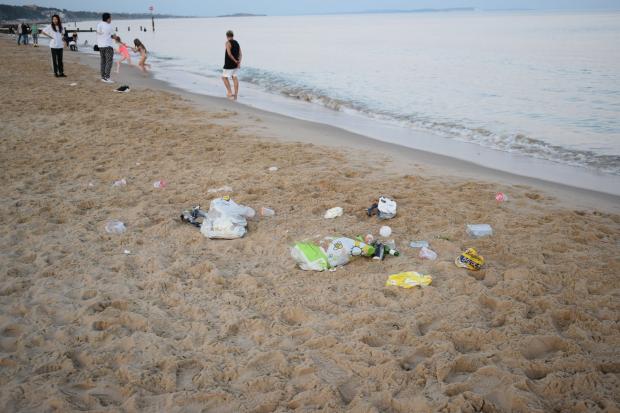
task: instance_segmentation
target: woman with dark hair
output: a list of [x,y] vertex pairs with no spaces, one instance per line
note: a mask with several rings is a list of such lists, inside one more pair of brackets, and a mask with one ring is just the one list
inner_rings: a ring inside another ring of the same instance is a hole
[[56,77],[65,77],[63,63],[63,48],[64,44],[63,39],[63,27],[59,15],[53,15],[52,18],[51,24],[41,31],[43,34],[51,39],[49,45],[51,50],[54,73]]

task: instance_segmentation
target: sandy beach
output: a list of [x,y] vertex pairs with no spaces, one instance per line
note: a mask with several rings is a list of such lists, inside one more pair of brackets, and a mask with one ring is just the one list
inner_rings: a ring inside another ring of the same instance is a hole
[[[1,104],[0,275],[0,412],[290,412],[620,412],[620,333],[619,329],[620,217],[617,198],[477,168],[465,163],[374,142],[337,129],[264,112],[220,99],[178,93],[124,65],[117,85],[105,85],[85,58],[65,52],[66,80],[52,77],[48,49],[19,48],[4,38],[0,42],[0,83],[5,96]],[[377,233],[387,223],[402,254],[379,262],[359,257],[333,272],[308,272],[297,269],[288,250],[297,241]],[[234,240],[210,240],[178,218],[182,210],[223,195],[256,209],[272,207],[277,215],[250,219],[246,237]],[[434,277],[429,287],[410,289],[384,286],[389,274],[414,270]],[[398,216],[384,223],[364,213],[380,194],[398,201]],[[478,273],[455,267],[454,258],[467,247],[475,247],[487,262]],[[422,260],[408,244],[413,240],[428,240],[439,258],[435,261]],[[479,223],[492,224],[494,236],[472,240],[464,226]],[[120,235],[107,234],[103,227],[111,219],[123,220],[128,230]],[[323,218],[326,209],[341,205],[344,215],[331,221]],[[127,95],[111,92],[125,82],[133,88]],[[496,203],[496,192],[507,193],[509,202]],[[233,191],[209,194],[209,189],[230,186]],[[169,185],[156,190],[152,182],[163,179]],[[113,188],[112,182],[124,178],[127,185]]]

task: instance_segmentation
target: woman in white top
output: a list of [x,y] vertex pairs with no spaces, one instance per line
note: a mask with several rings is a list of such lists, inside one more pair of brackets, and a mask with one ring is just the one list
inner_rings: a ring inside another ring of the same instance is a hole
[[42,34],[50,38],[51,39],[49,45],[51,50],[54,72],[56,77],[65,77],[63,63],[63,49],[64,45],[62,31],[63,33],[63,28],[59,15],[53,15],[51,24],[42,30]]

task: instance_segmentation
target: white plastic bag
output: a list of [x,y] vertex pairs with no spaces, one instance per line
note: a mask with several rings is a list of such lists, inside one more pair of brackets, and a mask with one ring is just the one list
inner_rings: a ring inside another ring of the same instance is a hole
[[218,198],[211,201],[210,208],[201,226],[201,233],[205,236],[211,239],[232,239],[244,237],[246,231],[247,222],[246,218],[250,218],[255,215],[255,211],[251,208],[236,203],[228,197],[223,198]]
[[343,215],[343,208],[341,207],[335,207],[326,211],[324,218],[328,219],[332,219]]
[[378,215],[380,219],[389,219],[393,218],[396,214],[397,208],[397,203],[391,199],[383,196],[380,196],[378,203]]

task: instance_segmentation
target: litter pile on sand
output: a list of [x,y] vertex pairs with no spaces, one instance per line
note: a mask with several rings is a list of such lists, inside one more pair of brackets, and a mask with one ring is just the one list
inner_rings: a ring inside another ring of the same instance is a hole
[[[618,411],[620,360],[618,279],[620,216],[594,211],[571,210],[532,188],[383,171],[381,155],[359,152],[353,162],[342,152],[302,143],[280,143],[238,133],[233,112],[205,112],[170,94],[135,88],[128,94],[113,93],[90,69],[69,65],[67,82],[48,76],[47,53],[21,50],[0,41],[0,83],[9,94],[1,103],[0,211],[0,411],[110,411],[221,412],[256,411],[455,412]],[[390,194],[398,203],[398,214],[388,222],[402,256],[379,261],[360,258],[334,272],[305,272],[298,269],[288,253],[294,242],[338,235],[378,234],[381,223],[364,211],[381,194]],[[177,218],[184,208],[199,203],[205,206],[218,195],[207,190],[230,185],[235,201],[259,210],[263,205],[274,209],[275,217],[249,219],[247,236],[233,240],[211,240]],[[407,289],[384,286],[388,275],[413,270],[434,277],[429,287]],[[475,272],[455,267],[454,258],[466,247],[474,247],[487,259],[484,269]],[[464,229],[468,223],[487,223],[493,226],[493,236],[473,240]],[[439,258],[423,261],[408,242],[427,239]],[[123,222],[127,230],[118,236],[103,229],[112,218]],[[345,213],[336,219],[324,219],[325,210],[340,205]],[[501,190],[510,195],[509,202],[497,203],[495,193]],[[155,189],[152,182],[164,179],[167,186]],[[359,165],[374,165],[372,174]],[[123,177],[127,185],[111,186]]]

